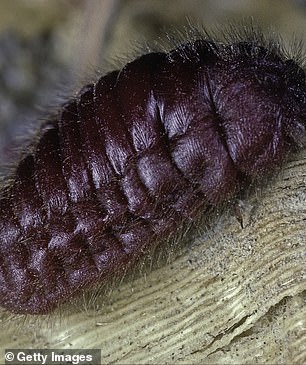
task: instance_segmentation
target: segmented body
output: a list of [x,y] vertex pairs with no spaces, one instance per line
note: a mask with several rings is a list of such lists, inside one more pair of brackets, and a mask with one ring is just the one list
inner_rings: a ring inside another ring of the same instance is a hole
[[240,42],[229,45],[217,44],[203,39],[184,45],[168,53],[153,53],[145,55],[128,64],[121,70],[110,73],[82,89],[79,95],[62,106],[57,117],[44,125],[35,148],[25,154],[18,166],[13,182],[3,190],[0,204],[0,304],[13,312],[34,314],[47,313],[82,288],[104,280],[132,265],[145,252],[179,229],[184,222],[193,221],[209,207],[218,205],[231,197],[250,180],[256,178],[282,162],[289,152],[299,145],[301,135],[305,135],[306,105],[305,73],[292,61],[287,61],[275,51],[268,50],[255,44]]

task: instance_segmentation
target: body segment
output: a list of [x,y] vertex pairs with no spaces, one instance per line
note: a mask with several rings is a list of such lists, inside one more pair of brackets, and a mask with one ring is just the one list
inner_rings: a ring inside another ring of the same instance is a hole
[[242,42],[226,45],[198,39],[167,53],[150,53],[84,87],[79,94],[61,107],[58,117],[43,125],[38,143],[20,161],[12,183],[1,192],[0,207],[0,304],[13,312],[34,314],[47,313],[83,288],[98,283],[127,268],[152,247],[177,231],[184,222],[196,220],[206,210],[229,199],[250,180],[255,179],[282,163],[290,151],[295,150],[305,132],[306,110],[306,89],[304,72],[296,63],[258,45]]

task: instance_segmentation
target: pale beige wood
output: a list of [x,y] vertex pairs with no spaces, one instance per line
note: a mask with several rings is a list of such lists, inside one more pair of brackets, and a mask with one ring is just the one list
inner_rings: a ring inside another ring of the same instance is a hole
[[[125,284],[111,294],[99,310],[80,311],[76,308],[48,318],[28,318],[16,317],[3,324],[0,341],[3,348],[15,347],[80,348],[101,348],[104,363],[232,363],[302,363],[306,361],[306,308],[305,304],[306,276],[305,260],[306,256],[306,150],[288,162],[279,176],[258,194],[247,199],[253,206],[247,226],[242,230],[235,218],[228,213],[221,216],[214,226],[188,245],[179,258],[144,277]],[[7,313],[1,316],[6,322]]]

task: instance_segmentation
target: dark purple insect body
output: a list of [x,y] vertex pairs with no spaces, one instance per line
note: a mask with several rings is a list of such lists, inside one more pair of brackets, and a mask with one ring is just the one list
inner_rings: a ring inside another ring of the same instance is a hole
[[300,146],[305,133],[306,111],[306,94],[305,73],[294,61],[285,59],[276,49],[267,49],[254,43],[239,42],[228,45],[199,40],[183,45],[168,53],[153,53],[145,55],[128,64],[121,70],[110,73],[82,89],[79,95],[62,106],[57,119],[51,120],[43,126],[40,137],[33,150],[24,155],[15,173],[14,180],[2,191],[0,205],[0,304],[12,312],[36,314],[47,313],[81,289],[100,282],[127,268],[159,241],[167,238],[185,222],[192,221],[207,209],[229,199],[249,181],[256,178],[281,163],[289,152]]

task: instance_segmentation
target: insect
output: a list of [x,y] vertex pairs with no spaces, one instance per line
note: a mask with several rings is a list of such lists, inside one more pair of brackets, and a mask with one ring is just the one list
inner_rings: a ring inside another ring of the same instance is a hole
[[306,87],[305,72],[297,62],[287,57],[278,45],[257,40],[236,40],[230,43],[223,43],[204,38],[185,43],[168,52],[153,52],[142,56],[86,86],[60,108],[57,115],[42,126],[39,140],[22,156],[11,182],[1,189],[0,211],[0,305],[15,313],[46,314],[82,289],[106,280],[131,266],[152,248],[177,231],[184,223],[196,220],[209,209],[228,200],[249,183],[282,164],[288,154],[302,147],[305,139],[306,109]]

